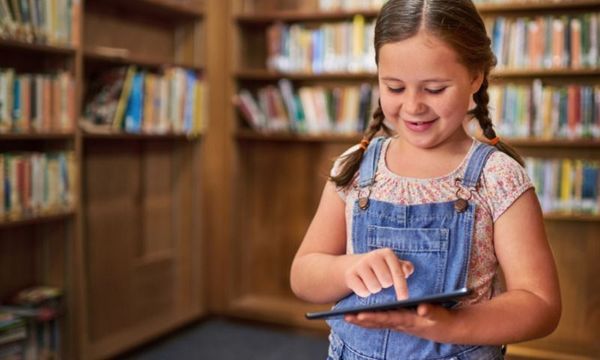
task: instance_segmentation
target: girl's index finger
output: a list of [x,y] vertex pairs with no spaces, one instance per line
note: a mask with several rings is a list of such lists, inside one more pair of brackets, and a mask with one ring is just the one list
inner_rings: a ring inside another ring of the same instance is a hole
[[395,289],[397,300],[403,300],[408,298],[408,289],[406,279],[407,275],[401,261],[394,256],[390,257],[386,257],[385,259],[388,266],[391,272],[393,284]]

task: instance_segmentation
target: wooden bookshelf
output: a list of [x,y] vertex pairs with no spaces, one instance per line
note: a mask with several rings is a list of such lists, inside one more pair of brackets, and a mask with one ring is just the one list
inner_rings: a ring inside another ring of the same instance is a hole
[[12,219],[8,219],[0,220],[0,229],[4,229],[12,227],[30,226],[34,226],[40,224],[51,223],[51,222],[68,220],[72,219],[75,214],[75,210],[67,210],[65,211],[60,211],[50,212],[46,214],[33,215],[20,218]]
[[136,134],[119,132],[107,133],[93,133],[87,132],[82,135],[84,139],[89,140],[123,140],[127,141],[134,140],[146,140],[191,141],[199,140],[202,137],[199,135],[177,134],[176,133],[158,134]]
[[241,25],[256,25],[272,23],[276,21],[289,22],[314,22],[337,21],[349,20],[356,15],[361,15],[367,18],[375,18],[378,14],[378,10],[366,10],[362,11],[352,12],[347,11],[327,12],[309,12],[287,11],[270,11],[262,12],[259,14],[242,14],[235,16],[235,20]]
[[[227,264],[232,268],[224,277],[214,281],[215,297],[224,304],[218,308],[230,315],[260,321],[266,321],[311,329],[326,329],[298,317],[311,305],[295,299],[289,288],[289,269],[294,254],[316,209],[325,179],[330,169],[332,159],[360,140],[360,135],[266,133],[250,130],[233,104],[227,114],[227,128],[222,136],[230,154],[229,181],[225,186],[233,190],[232,204],[222,213],[232,214],[233,226],[223,231],[226,240],[217,245],[211,264]],[[600,348],[597,342],[598,326],[598,314],[594,306],[600,299],[599,284],[591,279],[600,269],[594,259],[600,256],[596,233],[600,232],[600,216],[593,214],[565,213],[547,213],[545,219],[550,244],[555,255],[563,291],[563,318],[556,332],[544,339],[509,346],[509,354],[518,359],[593,359],[600,356]],[[233,2],[229,13],[230,55],[233,59],[227,64],[231,82],[226,85],[228,98],[232,98],[240,88],[254,90],[287,78],[297,86],[319,84],[330,86],[364,82],[375,83],[377,79],[375,73],[285,73],[267,70],[267,28],[276,22],[308,24],[312,28],[320,23],[350,21],[356,13],[372,20],[378,11],[334,12],[320,12],[315,2],[239,0]],[[600,139],[565,139],[505,138],[508,143],[517,147],[522,155],[544,158],[569,158],[600,159]],[[600,0],[574,0],[568,1],[526,2],[478,5],[479,11],[486,17],[500,16],[515,17],[521,16],[574,14],[600,11]],[[552,69],[495,69],[492,74],[492,81],[526,83],[538,78],[549,84],[588,83],[597,84],[600,79],[600,68]]]
[[477,8],[482,15],[492,15],[496,13],[504,14],[509,13],[515,13],[533,11],[553,11],[555,12],[588,9],[598,5],[599,4],[598,0],[569,0],[555,1],[549,0],[551,1],[508,1],[501,3],[491,4],[477,4]]
[[18,40],[6,39],[0,39],[0,48],[8,50],[14,50],[23,52],[34,53],[39,53],[45,56],[63,56],[70,57],[74,56],[77,49],[76,47],[65,45],[57,45],[34,43],[26,42]]
[[[18,184],[34,183],[39,178],[34,178],[33,172],[24,171],[15,176],[7,174],[3,167],[1,186],[5,187],[5,181],[12,182],[11,191],[18,191],[19,200],[13,203],[12,197],[9,205],[3,198],[3,206],[16,207],[2,211],[12,215],[3,217],[0,221],[0,287],[0,302],[8,301],[7,297],[22,289],[36,285],[45,285],[59,288],[64,295],[62,301],[65,310],[59,318],[60,353],[53,355],[58,358],[76,358],[77,340],[74,335],[77,313],[72,305],[75,301],[76,285],[71,276],[73,270],[72,251],[80,240],[76,232],[79,202],[78,177],[67,169],[69,190],[65,195],[73,199],[67,204],[44,204],[43,208],[54,209],[41,211],[33,201],[28,201],[33,195],[24,196],[26,187]],[[80,72],[76,65],[80,50],[73,33],[59,43],[28,42],[5,37],[0,40],[0,69],[12,69],[16,79],[22,74],[48,74],[65,73],[75,84],[80,78]],[[49,117],[51,124],[46,132],[17,132],[16,123],[24,119],[3,119],[3,127],[8,126],[0,136],[0,152],[5,160],[9,157],[24,169],[33,166],[32,152],[39,159],[39,154],[62,153],[65,158],[72,159],[72,169],[77,172],[80,165],[76,148],[77,134],[74,130],[62,130],[68,127],[58,126],[55,112]],[[43,167],[36,161],[39,169],[55,183],[60,174]],[[63,18],[60,24],[64,25],[70,22],[75,33],[79,30],[78,24],[71,19]],[[68,96],[54,92],[53,96]],[[68,120],[74,122],[75,117],[68,116]],[[46,202],[38,196],[36,201]],[[75,89],[74,94],[78,94],[79,90]],[[3,87],[9,82],[3,81]],[[29,126],[22,126],[21,131]]]
[[[80,233],[83,240],[77,254],[79,261],[78,323],[79,359],[102,359],[115,357],[132,348],[139,346],[202,316],[206,312],[204,284],[204,225],[202,199],[204,159],[209,157],[203,150],[203,136],[174,133],[157,134],[110,131],[93,131],[84,123],[78,133],[81,160],[81,182]],[[203,77],[210,74],[205,64],[209,59],[205,46],[211,4],[203,0],[142,0],[122,1],[86,0],[83,5],[82,44],[80,55],[82,69],[81,108],[85,110],[84,93],[96,73],[115,67],[133,65],[138,69],[154,73],[173,67],[185,68]]]
[[186,63],[166,62],[162,60],[149,58],[145,56],[130,54],[125,48],[117,49],[112,49],[112,54],[110,49],[98,47],[98,48],[84,49],[84,58],[86,62],[90,63],[94,62],[99,63],[106,63],[116,65],[135,65],[146,68],[157,69],[161,69],[167,67],[181,67],[191,69],[200,72],[204,69],[200,66]]
[[188,0],[184,1],[176,0],[135,0],[124,2],[116,0],[108,0],[107,3],[110,3],[113,8],[120,10],[134,11],[138,13],[142,13],[146,16],[170,19],[173,21],[177,21],[182,19],[189,20],[200,20],[204,15],[204,10],[202,1],[194,0]]
[[350,134],[346,135],[342,134],[312,134],[290,133],[261,133],[251,130],[239,130],[236,134],[236,138],[241,141],[270,141],[293,142],[327,142],[352,144],[360,141],[360,136]]
[[46,133],[42,132],[40,133],[4,133],[0,134],[0,140],[5,141],[30,141],[49,140],[54,141],[75,140],[75,133],[49,132]]
[[505,79],[521,79],[526,78],[530,79],[537,78],[557,78],[565,80],[569,80],[573,78],[579,78],[600,77],[600,68],[590,68],[588,69],[530,69],[508,70],[503,69],[495,70],[491,73],[492,78]]

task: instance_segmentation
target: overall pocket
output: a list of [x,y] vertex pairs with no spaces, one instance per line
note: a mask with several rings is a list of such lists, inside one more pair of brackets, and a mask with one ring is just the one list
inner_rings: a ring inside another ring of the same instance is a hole
[[[414,272],[407,280],[409,292],[409,297],[422,296],[442,292],[444,288],[444,283],[448,258],[449,229],[441,228],[395,228],[370,225],[367,230],[367,242],[370,251],[382,248],[391,248],[400,260],[409,261],[414,265]],[[367,304],[390,302],[396,300],[394,287],[390,287],[361,300]]]

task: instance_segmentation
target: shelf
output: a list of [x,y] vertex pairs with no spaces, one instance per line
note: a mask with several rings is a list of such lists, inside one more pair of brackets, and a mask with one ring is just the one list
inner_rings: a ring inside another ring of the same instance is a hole
[[75,213],[72,209],[67,211],[62,211],[51,213],[44,215],[26,217],[13,220],[0,220],[0,229],[9,227],[24,226],[33,225],[51,222],[65,220],[70,218],[74,216]]
[[64,56],[74,56],[76,50],[73,46],[59,45],[51,45],[47,44],[31,43],[17,40],[7,39],[0,39],[0,49],[11,49],[21,51],[26,51],[32,53],[37,53],[45,55]]
[[505,137],[506,142],[512,146],[523,147],[548,147],[571,148],[600,148],[600,139],[551,139],[521,138],[513,138]]
[[514,1],[506,3],[480,4],[477,5],[477,10],[483,15],[493,13],[518,12],[523,11],[557,10],[565,11],[566,10],[586,8],[597,6],[600,6],[600,1],[596,0],[563,0],[559,1],[542,1],[538,2],[526,1]]
[[204,16],[203,10],[194,5],[191,1],[173,0],[137,0],[131,1],[126,1],[138,9],[141,7],[139,6],[152,8],[160,11],[164,14],[166,13],[183,17],[196,18],[200,18]]
[[287,133],[260,133],[255,131],[243,129],[245,130],[240,130],[236,133],[236,137],[238,140],[257,141],[263,141],[267,142],[271,141],[282,142],[313,142],[350,143],[359,142],[361,138],[361,134],[309,134]]
[[[316,10],[312,12],[286,11],[268,11],[257,14],[241,14],[236,16],[235,19],[240,25],[253,25],[273,23],[278,21],[285,22],[310,22],[333,21],[339,21],[351,19],[355,15],[362,15],[367,18],[377,18],[379,10],[336,11],[322,11]],[[600,6],[599,0],[564,0],[562,1],[528,2],[518,1],[507,3],[481,4],[477,5],[478,11],[483,15],[494,13],[551,10],[559,10],[563,11],[572,9],[574,10],[596,6]]]
[[182,140],[191,141],[196,140],[201,138],[201,135],[176,134],[172,133],[164,134],[144,134],[122,133],[118,132],[106,133],[97,133],[83,132],[83,139],[98,140]]
[[323,73],[319,74],[297,73],[285,73],[266,70],[251,70],[247,69],[236,72],[235,75],[238,80],[261,80],[265,81],[276,80],[283,78],[286,78],[292,80],[302,80],[306,81],[315,80],[345,80],[368,81],[377,81],[377,74],[368,72],[352,73]]
[[47,133],[0,133],[0,140],[5,141],[11,141],[9,140],[20,141],[27,140],[36,141],[43,140],[41,141],[52,140],[60,141],[65,140],[72,140],[75,138],[75,134],[71,132],[69,133],[54,133],[51,132]]
[[204,14],[203,10],[198,5],[194,5],[191,1],[173,0],[130,0],[126,1],[114,0],[91,0],[90,2],[108,3],[112,6],[116,7],[121,10],[125,10],[135,11],[136,14],[145,14],[151,16],[157,16],[174,20],[182,19],[195,20],[202,18]]
[[551,213],[544,213],[544,220],[559,221],[573,221],[594,222],[600,222],[600,214],[586,214],[574,212],[570,213],[553,212]]
[[[270,71],[265,69],[246,69],[235,72],[235,75],[238,80],[255,80],[270,81],[285,78],[292,80],[352,80],[377,81],[377,74],[368,72],[350,73],[351,72],[337,73],[322,73],[318,74],[310,73],[287,73],[274,71]],[[494,70],[491,74],[491,79],[528,78],[562,78],[600,76],[600,68],[592,69],[530,69],[508,70]]]
[[376,18],[379,12],[378,10],[359,10],[355,11],[338,11],[316,12],[282,11],[270,11],[262,12],[259,14],[244,14],[236,16],[235,18],[238,23],[242,25],[246,24],[247,25],[266,24],[278,21],[285,22],[306,22],[337,21],[350,20],[356,15],[362,15],[367,18]]
[[600,68],[589,68],[587,69],[523,69],[513,70],[497,69],[492,71],[491,76],[493,78],[497,78],[501,79],[506,78],[531,78],[540,77],[542,78],[555,77],[559,78],[564,77],[568,78],[573,77],[579,77],[600,76]]
[[204,69],[200,66],[174,62],[172,63],[157,59],[151,59],[141,56],[130,55],[128,49],[104,48],[93,48],[84,50],[84,57],[87,62],[100,62],[118,65],[135,65],[145,67],[158,69],[172,66],[185,68],[194,70],[200,72]]

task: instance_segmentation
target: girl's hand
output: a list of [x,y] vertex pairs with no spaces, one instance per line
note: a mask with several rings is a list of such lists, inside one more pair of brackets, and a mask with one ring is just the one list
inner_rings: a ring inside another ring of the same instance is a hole
[[373,328],[390,329],[436,341],[442,341],[444,337],[444,330],[451,321],[453,312],[439,305],[426,304],[422,304],[417,307],[417,310],[402,310],[375,312],[367,312],[351,315],[347,315],[343,318],[348,322],[366,328]]
[[402,300],[408,298],[408,291],[406,278],[412,274],[414,270],[412,262],[399,260],[393,251],[388,248],[383,248],[355,256],[358,259],[348,268],[345,274],[345,280],[347,285],[353,292],[362,297],[367,297],[393,285],[395,289],[398,300]]

